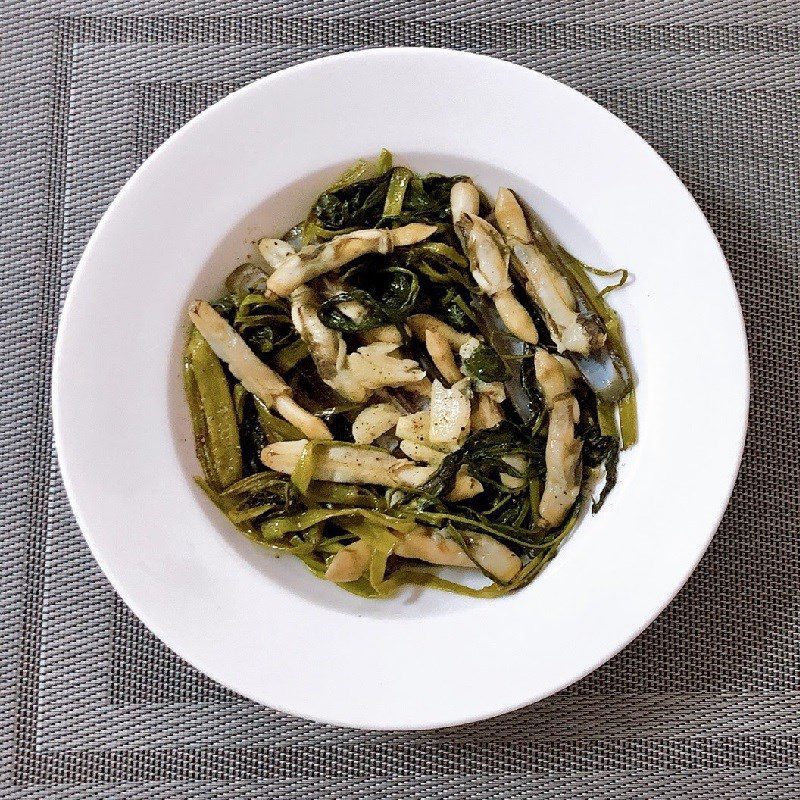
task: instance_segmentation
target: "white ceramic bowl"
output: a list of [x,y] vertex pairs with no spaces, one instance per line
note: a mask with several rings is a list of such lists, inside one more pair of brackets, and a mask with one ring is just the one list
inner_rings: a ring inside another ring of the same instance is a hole
[[[467,722],[521,707],[563,688],[608,660],[646,627],[680,589],[706,548],[726,506],[739,465],[747,420],[748,369],[741,311],[724,257],[700,210],[676,176],[651,148],[622,122],[584,96],[540,74],[490,58],[444,50],[398,49],[355,52],[307,63],[255,82],[208,109],[163,144],[132,177],[103,217],[79,265],[64,308],[56,347],[53,413],[60,464],[69,498],[91,550],[118,593],[151,630],[182,657],[218,681],[261,703],[316,720],[370,728],[427,728]],[[527,589],[499,600],[481,601],[428,591],[385,601],[361,600],[311,576],[293,558],[276,558],[235,532],[191,481],[198,472],[182,392],[179,355],[186,331],[185,308],[190,297],[213,298],[254,237],[279,234],[304,215],[315,195],[353,159],[374,154],[384,145],[415,169],[470,174],[490,193],[505,184],[520,192],[575,254],[598,265],[626,265],[636,281],[615,295],[639,377],[641,442],[623,458],[620,483],[599,515],[585,520],[544,573]]]

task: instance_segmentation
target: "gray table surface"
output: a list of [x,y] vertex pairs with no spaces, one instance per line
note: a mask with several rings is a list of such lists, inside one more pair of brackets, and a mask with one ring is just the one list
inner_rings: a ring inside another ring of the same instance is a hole
[[[2,210],[0,456],[2,483],[0,699],[4,715],[0,731],[1,796],[11,798],[539,798],[800,798],[800,661],[798,597],[800,587],[798,401],[800,306],[799,227],[800,5],[785,0],[564,2],[357,0],[260,1],[12,2],[2,7]],[[49,374],[55,326],[72,271],[99,216],[135,167],[170,133],[214,100],[258,77],[311,57],[355,48],[398,44],[448,46],[486,53],[540,70],[588,94],[636,128],[672,165],[703,207],[730,261],[747,320],[753,375],[751,427],[742,473],[721,529],[697,571],[668,610],[618,657],[573,687],[531,708],[478,725],[427,733],[361,733],[302,721],[256,706],[196,673],[151,636],[118,599],[89,555],[66,502],[54,458],[49,417]]]

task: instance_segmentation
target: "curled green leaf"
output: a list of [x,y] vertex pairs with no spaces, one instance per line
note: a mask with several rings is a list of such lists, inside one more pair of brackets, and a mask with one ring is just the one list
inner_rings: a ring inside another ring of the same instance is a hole
[[463,371],[470,377],[485,382],[503,381],[510,377],[509,371],[504,362],[493,349],[484,343],[480,343],[462,362]]
[[[387,319],[378,302],[372,295],[365,291],[358,289],[351,289],[337,294],[321,304],[318,313],[319,319],[329,328],[342,332],[366,331],[385,324]],[[341,309],[343,304],[357,302],[363,309],[363,313],[356,320]]]

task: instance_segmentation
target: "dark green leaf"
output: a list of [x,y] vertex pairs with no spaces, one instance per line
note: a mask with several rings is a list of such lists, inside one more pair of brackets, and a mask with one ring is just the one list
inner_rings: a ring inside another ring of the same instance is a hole
[[390,179],[391,173],[386,173],[378,177],[356,182],[324,193],[317,200],[312,210],[311,219],[327,230],[337,230],[348,227],[368,228],[375,227],[382,218],[385,201]]
[[463,179],[463,176],[446,176],[435,174],[431,174],[424,177],[414,176],[409,182],[405,193],[404,211],[412,215],[415,221],[438,222],[450,222],[451,217],[450,200],[450,194],[453,184]]
[[525,458],[530,468],[538,468],[543,461],[543,442],[533,438],[521,428],[505,420],[493,428],[480,430],[469,435],[461,448],[445,457],[437,472],[421,488],[423,492],[432,496],[441,496],[446,494],[452,489],[457,472],[463,466],[485,486],[491,486],[501,492],[507,493],[511,491],[501,482],[500,473],[512,474],[513,470],[503,459],[504,456],[519,455]]
[[526,383],[523,359],[533,356],[534,350],[533,346],[515,337],[507,330],[493,304],[486,296],[476,294],[472,299],[472,306],[476,313],[476,321],[481,332],[505,364],[508,371],[508,377],[505,382],[505,387],[508,398],[521,421],[527,425],[535,420],[537,404]]
[[504,362],[493,349],[482,342],[473,351],[462,363],[463,369],[469,377],[486,382],[502,381],[510,377],[509,372]]
[[460,331],[466,331],[477,327],[475,315],[469,307],[468,303],[457,288],[451,287],[443,296],[439,304],[442,318],[453,327]]
[[[326,301],[319,308],[318,315],[323,324],[329,328],[343,332],[352,332],[369,330],[386,323],[387,317],[373,296],[367,292],[359,289],[353,289],[337,294]],[[358,302],[364,309],[365,313],[360,320],[356,320],[344,313],[341,308],[343,303]]]
[[399,323],[403,321],[414,312],[420,288],[419,280],[415,273],[408,269],[401,267],[389,267],[377,275],[376,299],[384,315],[393,322]]
[[605,479],[603,487],[596,501],[592,502],[592,512],[596,513],[602,506],[606,498],[616,483],[620,448],[619,439],[614,436],[603,436],[598,426],[592,426],[585,433],[583,437],[583,459],[586,467],[596,467],[602,464],[605,470]]

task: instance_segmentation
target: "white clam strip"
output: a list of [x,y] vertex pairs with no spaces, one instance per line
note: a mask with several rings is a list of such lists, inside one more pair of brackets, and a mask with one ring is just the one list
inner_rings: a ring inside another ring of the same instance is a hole
[[538,343],[538,333],[531,317],[514,295],[509,274],[508,253],[497,231],[485,220],[478,216],[480,198],[472,182],[458,182],[451,189],[451,207],[453,223],[468,254],[473,277],[481,289],[492,298],[498,313],[509,331],[520,339],[533,344]]
[[426,377],[424,372],[415,360],[401,357],[398,353],[399,345],[392,343],[379,341],[359,348],[347,357],[345,369],[348,379],[361,387],[360,396],[356,400],[361,401],[367,398],[376,390],[383,387],[391,387],[395,388],[417,383]]
[[[435,466],[419,466],[406,459],[400,459],[381,449],[343,443],[335,443],[321,448],[314,461],[313,479],[350,484],[375,485],[391,488],[419,488],[437,471]],[[305,439],[295,441],[277,442],[266,447],[261,452],[261,460],[264,465],[280,473],[292,475],[307,443]],[[469,476],[458,476],[453,491],[461,495],[473,496],[483,489],[479,482]]]
[[433,382],[430,406],[430,419],[429,438],[432,443],[454,445],[463,440],[470,431],[470,421],[471,411],[470,400],[471,392],[469,379],[465,378],[449,388],[443,386],[438,380]]
[[493,428],[500,424],[504,418],[500,405],[490,396],[486,394],[476,393],[474,398],[470,421],[471,429],[476,431]]
[[442,463],[446,453],[424,444],[407,440],[401,440],[399,446],[402,452],[414,461],[437,465]]
[[538,333],[530,315],[514,294],[509,273],[508,255],[501,243],[500,237],[490,224],[478,216],[467,214],[458,223],[466,242],[474,279],[483,292],[490,296],[502,321],[510,332],[523,341],[534,344],[538,342]]
[[327,273],[334,271],[362,256],[372,253],[387,254],[397,247],[413,245],[426,239],[436,231],[436,227],[415,222],[395,229],[368,229],[340,235],[323,244],[307,246],[298,252],[290,255],[277,265],[267,284],[269,290],[282,297],[287,297],[299,286]]
[[470,181],[459,181],[454,184],[451,190],[450,201],[452,218],[455,225],[467,214],[478,215],[480,206],[480,196],[478,191],[474,184]]
[[[466,568],[474,568],[476,564],[499,581],[508,582],[518,573],[522,565],[521,560],[506,546],[483,534],[471,534],[465,538],[469,552],[465,552],[455,541],[433,529],[418,525],[413,530],[392,532],[397,541],[393,549],[394,554],[401,557],[423,561],[432,565]],[[372,553],[372,548],[368,542],[362,539],[340,549],[331,560],[325,573],[326,579],[340,584],[357,580],[367,571]]]
[[498,192],[495,208],[495,219],[512,252],[512,263],[525,284],[526,290],[543,314],[545,321],[559,352],[569,351],[587,355],[592,349],[602,345],[603,335],[593,331],[579,315],[575,298],[566,279],[552,268],[547,259],[534,242],[520,205],[509,189],[502,189]]
[[446,337],[432,328],[425,331],[425,342],[426,348],[434,364],[446,381],[451,385],[461,380],[463,376],[459,367],[456,363],[452,348]]
[[440,464],[447,453],[457,449],[457,442],[437,443],[432,442],[430,438],[431,412],[427,410],[402,416],[398,420],[395,427],[395,434],[400,441],[399,446],[402,452],[414,460],[430,464]]
[[399,556],[421,560],[441,566],[452,566],[469,568],[474,566],[473,562],[455,541],[442,535],[437,531],[422,526],[418,526],[411,531],[398,535],[398,543],[393,551]]
[[352,433],[354,441],[358,444],[370,444],[381,436],[395,427],[402,414],[396,407],[389,403],[379,403],[368,407],[359,412],[352,425]]
[[534,357],[536,378],[549,411],[548,433],[545,454],[546,478],[539,508],[540,517],[545,525],[554,526],[561,523],[577,498],[580,488],[582,441],[575,437],[574,429],[579,416],[578,404],[571,390],[571,384],[558,360],[540,347]]
[[427,333],[431,331],[446,340],[452,348],[457,350],[471,341],[478,342],[472,336],[458,331],[443,321],[429,314],[420,313],[409,316],[406,323],[411,332],[419,340],[425,343]]
[[422,398],[430,398],[432,390],[432,382],[427,376],[419,381],[412,382],[404,385],[404,389]]
[[437,565],[471,568],[477,564],[488,573],[500,581],[508,582],[518,573],[522,565],[521,560],[506,546],[492,538],[483,534],[469,534],[465,539],[470,553],[464,552],[455,541],[429,528],[419,526],[410,532],[397,532],[398,543],[394,550],[395,554],[408,558],[413,558]]
[[379,326],[367,330],[361,331],[359,335],[361,340],[365,344],[372,344],[378,342],[391,344],[399,346],[403,343],[403,336],[400,330],[394,325],[388,324]]
[[430,413],[427,409],[416,413],[401,416],[397,421],[395,429],[396,436],[400,439],[421,444],[430,444],[429,436],[430,424]]
[[478,480],[469,474],[463,466],[457,474],[454,486],[446,497],[446,499],[452,502],[458,502],[469,499],[478,495],[483,491],[483,486]]
[[484,534],[470,534],[468,540],[469,554],[480,567],[499,581],[507,582],[513,579],[522,567],[521,559],[505,545],[493,538]]
[[534,366],[536,379],[542,394],[545,405],[549,410],[560,399],[572,392],[574,379],[573,374],[565,369],[563,361],[559,356],[552,354],[541,348],[537,348],[534,358]]
[[566,380],[572,385],[575,381],[580,379],[580,372],[572,361],[565,357],[558,354],[553,354],[555,358],[561,366],[563,370]]
[[319,439],[332,439],[332,435],[324,422],[293,401],[291,389],[281,377],[259,359],[246,343],[227,322],[209,303],[198,299],[190,304],[189,315],[196,328],[219,358],[227,364],[232,375],[240,381],[245,390],[257,397],[269,408],[274,408],[279,415],[299,429],[308,437]]
[[283,262],[289,257],[295,254],[294,248],[288,243],[280,239],[268,238],[263,238],[258,241],[257,246],[258,252],[265,264],[269,273],[273,273],[277,266]]

